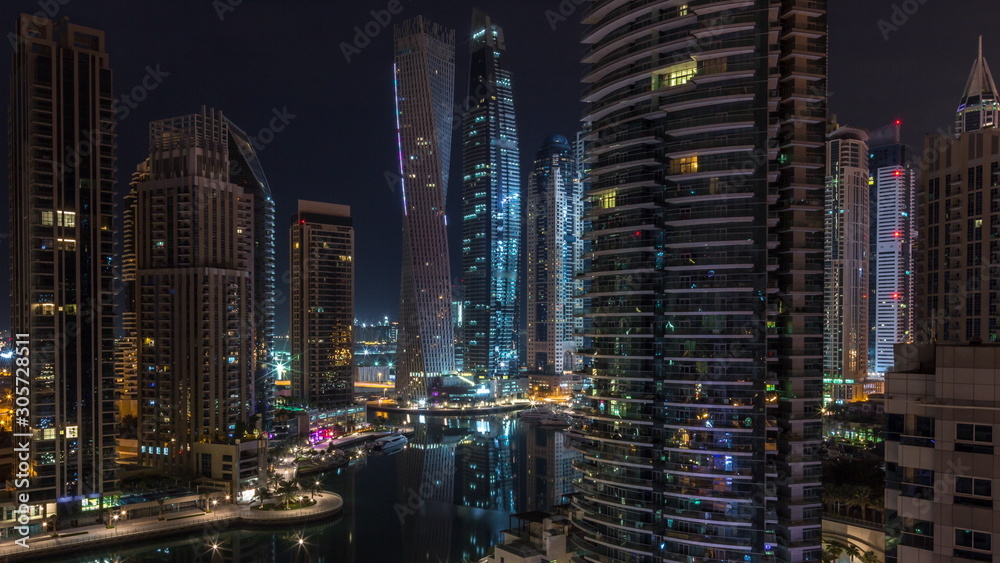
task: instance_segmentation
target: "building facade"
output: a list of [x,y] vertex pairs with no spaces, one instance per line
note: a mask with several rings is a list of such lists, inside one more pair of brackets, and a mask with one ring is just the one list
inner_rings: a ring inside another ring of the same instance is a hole
[[521,184],[518,141],[510,72],[507,67],[505,38],[501,27],[493,23],[487,14],[476,9],[473,16],[470,46],[470,79],[462,129],[463,214],[462,231],[462,282],[464,293],[464,371],[486,378],[502,377],[518,372],[520,368],[518,329],[519,305],[518,285],[521,235]]
[[1000,404],[996,399],[1000,390],[1000,347],[993,345],[903,345],[897,345],[893,371],[887,374],[885,446],[886,478],[885,494],[887,550],[885,563],[995,561],[1000,547],[1000,538],[997,534],[994,481],[1000,481],[1000,473],[995,464],[995,436],[1000,436]]
[[966,342],[972,340],[997,341],[1000,334],[997,311],[1000,306],[994,269],[1000,261],[1000,240],[993,235],[1000,232],[1000,130],[990,128],[961,134],[958,138],[947,136],[927,137],[924,146],[938,157],[922,161],[918,196],[916,254],[916,301],[917,327],[915,336],[918,342]]
[[319,408],[345,407],[353,402],[354,358],[354,231],[349,206],[299,200],[297,213],[292,216],[290,227],[291,280],[290,284],[291,332],[291,364],[292,398]]
[[32,470],[30,496],[32,503],[57,503],[60,517],[78,518],[82,505],[111,506],[116,483],[115,293],[115,150],[113,77],[103,31],[74,24],[21,14],[10,38],[15,41],[10,78],[9,140],[11,324],[14,335],[28,334],[31,363],[31,410],[28,422],[33,436],[31,447]]
[[582,191],[573,148],[564,136],[555,135],[548,138],[536,155],[534,170],[529,174],[525,200],[525,253],[527,316],[527,354],[525,361],[529,373],[560,375],[575,368],[574,352],[582,344],[579,335],[582,328],[582,318],[575,312],[580,285],[576,277],[581,266],[582,248],[581,230],[582,210]]
[[983,55],[982,42],[982,36],[979,36],[978,53],[962,96],[962,100],[956,111],[955,134],[958,135],[1000,125],[1000,98],[990,69]]
[[248,162],[235,163],[231,143],[239,143],[239,134],[221,112],[203,108],[199,113],[152,122],[149,129],[149,160],[139,165],[132,189],[135,266],[136,352],[140,401],[139,458],[142,464],[161,468],[169,474],[187,473],[194,467],[193,445],[202,442],[227,443],[246,438],[255,423],[258,358],[257,302],[254,289],[256,237],[265,227],[255,223],[255,198],[260,196],[259,186],[245,187],[231,173]]
[[401,401],[408,404],[426,400],[428,379],[455,373],[450,266],[447,234],[446,201],[450,161],[454,95],[455,33],[419,17],[394,27],[396,119],[403,208],[403,263],[402,267],[397,371],[397,392]]
[[716,3],[648,4],[618,0],[595,3],[584,13],[584,75],[589,171],[585,196],[584,237],[585,250],[583,308],[589,341],[581,351],[593,386],[578,410],[582,476],[573,502],[577,550],[589,561],[806,561],[821,559],[821,423],[823,336],[824,188],[827,56],[826,1],[728,2],[724,13]]
[[273,423],[274,386],[277,367],[275,356],[275,301],[276,297],[275,262],[275,203],[267,180],[254,148],[252,139],[231,121],[227,121],[229,142],[230,181],[244,188],[246,192],[253,195],[253,250],[254,272],[253,282],[255,346],[254,405],[255,413],[259,416],[261,429],[269,430]]
[[916,170],[910,166],[910,148],[898,142],[871,148],[869,161],[872,207],[870,231],[871,241],[870,311],[869,374],[880,377],[892,366],[894,344],[913,340],[915,280],[913,244],[916,237]]
[[869,308],[869,209],[870,205],[867,134],[859,129],[842,127],[831,133],[827,142],[827,161],[825,207],[825,233],[826,241],[824,295],[825,308],[824,331],[824,401],[842,402],[849,399],[836,392],[843,389],[840,384],[851,384],[866,378],[868,370]]

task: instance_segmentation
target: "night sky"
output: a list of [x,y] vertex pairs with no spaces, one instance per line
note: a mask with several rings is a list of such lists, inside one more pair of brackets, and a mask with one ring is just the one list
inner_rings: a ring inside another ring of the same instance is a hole
[[[422,14],[457,31],[456,104],[466,96],[469,27],[473,5],[483,7],[504,30],[514,90],[524,177],[541,142],[553,132],[572,137],[579,128],[581,55],[579,12],[573,0],[399,0],[403,11],[347,61],[340,44],[355,42],[355,30],[373,19],[369,11],[386,9],[387,1],[249,0],[70,0],[62,7],[57,0],[38,1],[4,0],[0,5],[0,32],[12,33],[18,12],[36,13],[49,3],[60,8],[56,16],[105,31],[119,97],[141,83],[149,67],[170,74],[118,124],[118,190],[123,194],[135,165],[146,157],[148,121],[194,113],[203,105],[219,109],[251,135],[267,127],[276,110],[296,116],[258,153],[277,202],[279,291],[287,296],[287,224],[299,198],[351,205],[356,231],[356,316],[363,320],[394,318],[399,302],[401,198],[398,189],[391,189],[384,176],[397,171],[392,75],[392,23]],[[988,33],[1000,18],[1000,3],[992,0],[842,0],[830,0],[830,108],[841,124],[880,129],[896,118],[903,120],[903,140],[918,149],[925,134],[950,126],[976,52],[976,35],[983,34],[986,57],[1000,66],[1000,33]],[[456,259],[460,226],[460,143],[454,138],[449,206],[453,255]],[[0,233],[7,233],[7,136],[0,134]],[[8,106],[11,47],[4,39],[0,59],[0,109]],[[0,329],[8,328],[8,275],[0,273]],[[287,304],[278,310],[278,333],[288,331]],[[561,8],[576,11],[551,28],[550,19]],[[3,236],[0,261],[9,265],[8,249]]]

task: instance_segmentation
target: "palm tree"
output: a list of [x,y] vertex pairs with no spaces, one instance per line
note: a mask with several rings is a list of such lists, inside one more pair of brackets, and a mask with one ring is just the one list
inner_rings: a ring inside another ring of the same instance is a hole
[[871,505],[872,492],[868,487],[861,485],[850,485],[847,489],[848,502],[849,506],[857,507],[861,513],[861,519],[865,519],[867,510]]
[[287,510],[291,500],[294,500],[295,494],[298,490],[298,484],[292,480],[280,480],[277,486],[277,492]]
[[323,490],[321,481],[319,479],[315,479],[309,483],[308,488],[311,494],[311,498],[315,500],[315,495]]
[[835,562],[843,553],[845,549],[844,545],[836,541],[830,541],[824,540],[826,546],[823,552],[823,557],[824,561],[828,561],[831,563]]
[[881,559],[875,552],[870,550],[864,553],[861,557],[861,563],[881,563]]
[[859,547],[853,543],[849,543],[844,550],[844,554],[848,556],[850,561],[852,562],[856,559],[860,559],[862,553]]

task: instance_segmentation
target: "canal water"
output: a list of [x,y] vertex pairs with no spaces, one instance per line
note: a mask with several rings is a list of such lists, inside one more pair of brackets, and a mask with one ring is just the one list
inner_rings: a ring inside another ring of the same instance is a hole
[[[572,474],[565,470],[568,459],[578,454],[568,449],[561,431],[520,422],[512,414],[481,417],[433,417],[391,420],[413,426],[415,431],[406,449],[389,455],[370,454],[359,463],[307,479],[321,479],[325,488],[342,495],[346,504],[341,515],[318,523],[270,530],[251,529],[156,540],[82,552],[52,561],[69,562],[157,562],[228,561],[234,562],[295,561],[360,563],[403,562],[472,562],[484,556],[503,530],[511,526],[511,513],[546,508],[562,501]],[[554,459],[562,468],[552,467]]]

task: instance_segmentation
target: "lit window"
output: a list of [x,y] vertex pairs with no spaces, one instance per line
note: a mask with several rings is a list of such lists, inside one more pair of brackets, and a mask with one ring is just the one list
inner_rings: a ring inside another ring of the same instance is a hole
[[654,90],[662,88],[677,86],[684,84],[691,80],[697,73],[697,62],[694,60],[680,63],[655,71],[652,77],[652,86]]
[[675,159],[671,162],[671,174],[683,174],[694,173],[698,171],[698,156],[692,156],[690,157],[686,157]]
[[71,211],[58,211],[58,226],[67,227],[75,227],[75,217],[76,213]]

